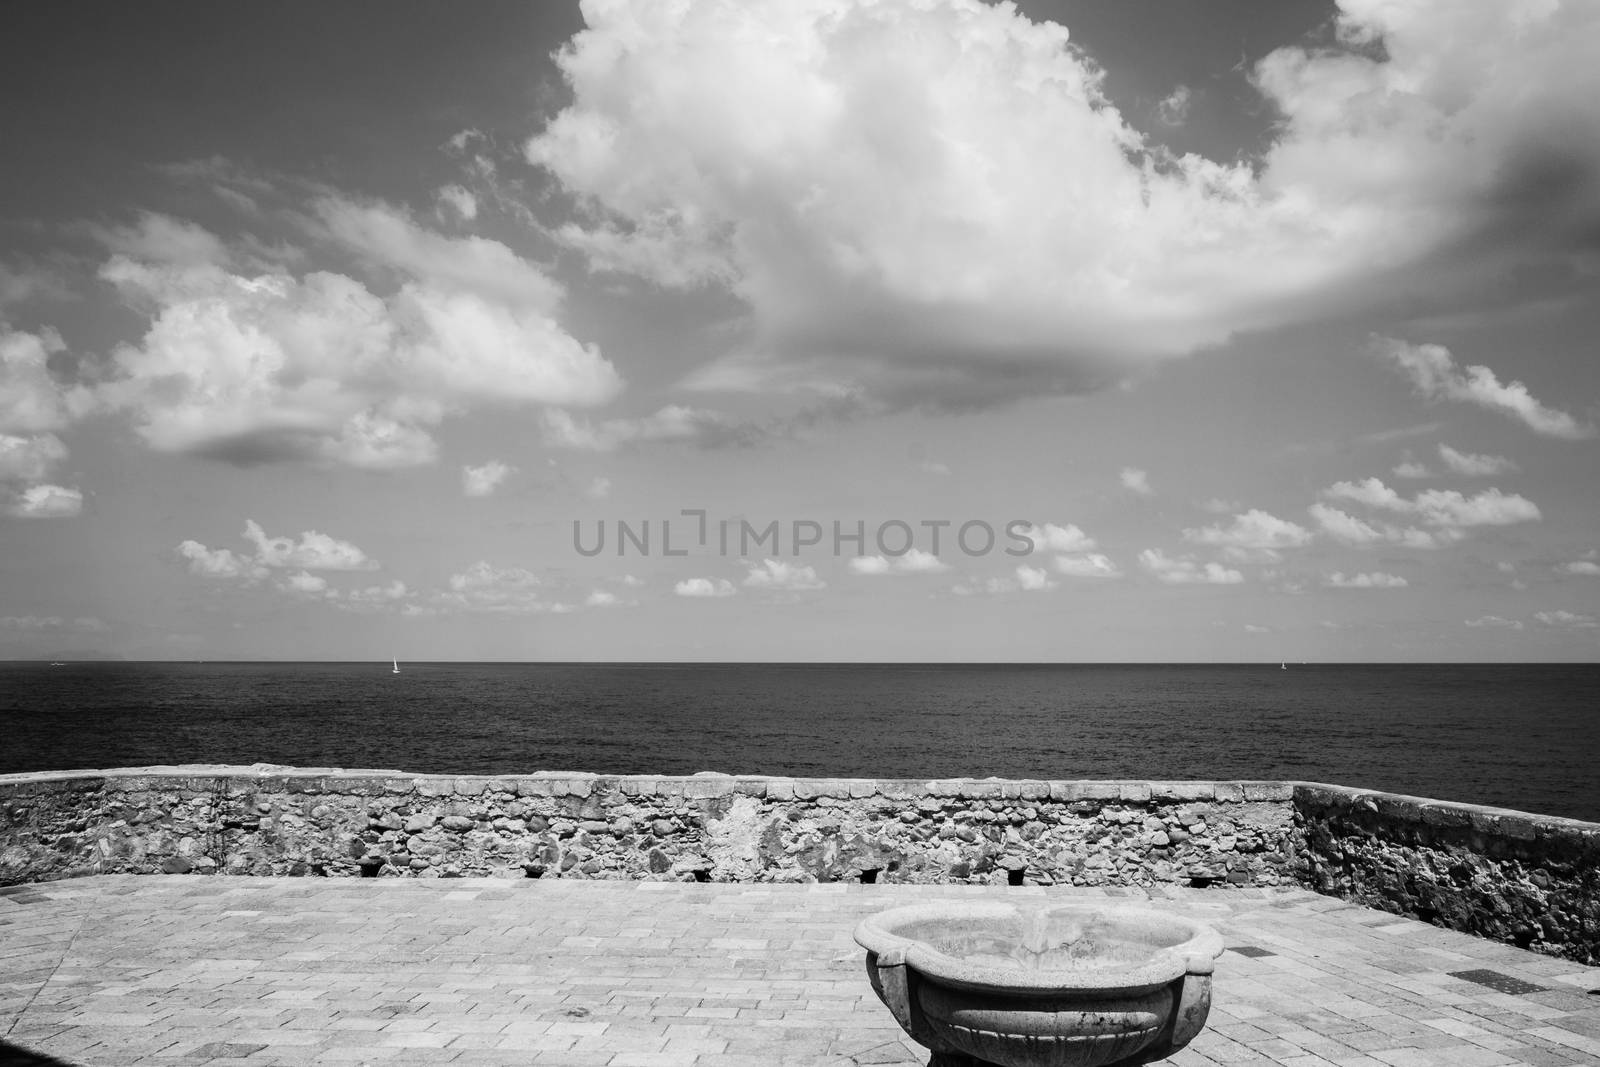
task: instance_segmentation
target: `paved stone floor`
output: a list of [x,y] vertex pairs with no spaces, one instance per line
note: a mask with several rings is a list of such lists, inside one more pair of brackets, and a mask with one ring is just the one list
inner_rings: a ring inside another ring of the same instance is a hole
[[[1207,1030],[1169,1062],[1178,1067],[1280,1065],[1291,1067],[1469,1067],[1600,1063],[1600,972],[1300,891],[1175,890],[1157,891],[871,885],[783,886],[556,881],[275,879],[178,876],[107,876],[0,890],[0,1062],[89,1064],[548,1064],[620,1067],[924,1064],[928,1056],[909,1043],[870,990],[851,928],[867,912],[915,901],[990,896],[1116,896],[1208,919],[1231,946],[1218,962],[1214,1007]],[[1473,970],[1500,975],[1499,989],[1451,974]]]

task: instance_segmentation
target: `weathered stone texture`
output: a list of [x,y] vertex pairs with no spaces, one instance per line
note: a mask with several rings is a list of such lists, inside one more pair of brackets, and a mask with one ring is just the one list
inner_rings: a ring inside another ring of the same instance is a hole
[[1248,800],[1240,783],[1212,783],[809,780],[728,777],[651,778],[544,775],[518,779],[241,772],[189,778],[122,773],[52,781],[0,779],[5,818],[0,830],[0,883],[91,873],[221,871],[237,874],[409,876],[524,874],[530,877],[792,882],[845,881],[1146,885],[1156,883],[1274,885],[1289,882],[1292,812],[1286,800]]
[[1591,964],[1600,964],[1600,824],[1329,786],[1302,784],[1295,791],[1295,848],[1301,881],[1316,891],[1476,935]]
[[523,876],[540,878],[784,882],[848,881],[1102,886],[1294,884],[1463,931],[1590,963],[1600,963],[1600,825],[1307,783],[800,779],[726,776],[658,777],[544,773],[514,778],[406,775],[395,772],[296,771],[291,768],[166,769],[0,776],[0,885],[100,873],[210,873],[390,877]]

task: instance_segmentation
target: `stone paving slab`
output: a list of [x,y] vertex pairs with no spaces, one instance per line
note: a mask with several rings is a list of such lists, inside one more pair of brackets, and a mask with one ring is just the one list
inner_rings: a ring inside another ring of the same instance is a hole
[[1219,960],[1211,1023],[1193,1043],[1168,1061],[1176,1067],[1476,1067],[1600,1065],[1600,971],[1295,890],[1150,890],[874,885],[762,885],[549,881],[244,878],[145,875],[99,877],[45,884],[0,900],[0,1061],[95,1065],[552,1064],[568,1067],[721,1067],[926,1064],[927,1054],[906,1039],[870,990],[851,929],[868,912],[911,902],[981,897],[1119,898],[1207,919],[1231,947]]

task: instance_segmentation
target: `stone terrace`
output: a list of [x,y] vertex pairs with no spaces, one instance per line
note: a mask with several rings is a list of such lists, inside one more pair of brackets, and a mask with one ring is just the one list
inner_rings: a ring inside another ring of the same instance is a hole
[[851,929],[865,913],[915,901],[980,897],[1115,897],[1203,917],[1218,927],[1230,948],[1218,962],[1214,1007],[1207,1030],[1169,1063],[1188,1066],[1385,1067],[1600,1064],[1600,971],[1295,889],[1109,888],[557,881],[524,879],[349,879],[106,875],[0,890],[0,1061],[106,1065],[402,1063],[607,1065],[611,1067],[924,1064],[928,1056],[906,1040],[869,988]]

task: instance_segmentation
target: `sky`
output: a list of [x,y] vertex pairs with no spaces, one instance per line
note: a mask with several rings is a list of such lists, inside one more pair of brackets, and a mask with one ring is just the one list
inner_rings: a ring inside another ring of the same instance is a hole
[[0,658],[1083,662],[1594,661],[1600,651],[1600,111],[1600,4],[1592,0],[1263,0],[980,3],[975,0],[675,0],[671,3],[281,4],[240,7],[181,0],[96,11],[28,4],[0,40],[0,302]]

